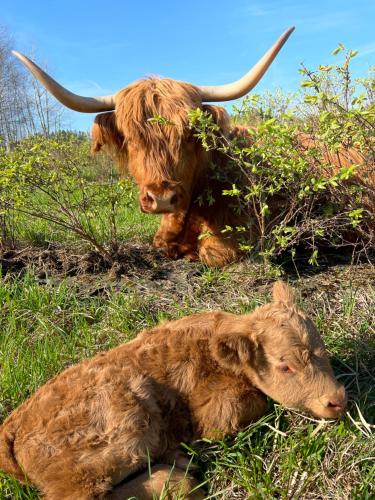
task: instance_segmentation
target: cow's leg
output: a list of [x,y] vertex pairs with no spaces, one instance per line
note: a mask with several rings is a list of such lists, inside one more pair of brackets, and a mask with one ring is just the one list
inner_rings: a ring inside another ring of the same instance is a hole
[[138,500],[151,500],[156,498],[173,499],[181,498],[192,500],[197,500],[204,499],[205,496],[203,492],[198,486],[198,481],[189,476],[186,471],[176,467],[172,468],[170,465],[160,464],[152,467],[150,471],[146,471],[130,481],[120,485],[116,486],[112,492],[106,495],[105,500],[125,500],[134,497]]
[[188,455],[180,449],[178,448],[173,450],[169,450],[160,457],[160,461],[166,464],[171,465],[180,469],[189,470],[195,469],[196,467],[192,462]]
[[153,245],[158,248],[167,249],[170,244],[177,241],[184,228],[185,220],[186,216],[186,212],[170,213],[162,215],[161,223],[154,237],[153,241]]
[[[88,500],[105,498],[109,491],[112,491],[113,485],[118,483],[147,465],[147,461],[143,461],[141,465],[131,466],[122,466],[110,457],[107,461],[115,463],[105,464],[99,462],[88,465],[84,464],[80,467],[74,464],[56,462],[56,467],[52,466],[48,467],[48,473],[43,477],[40,473],[37,478],[33,478],[31,473],[32,482],[43,492],[43,498],[50,500]],[[112,473],[110,474],[106,469],[110,469]],[[130,456],[127,462],[130,463]]]
[[239,251],[238,244],[233,237],[222,234],[213,234],[207,231],[206,237],[203,231],[202,237],[203,236],[199,243],[199,259],[205,264],[210,267],[222,267],[236,261],[239,256]]
[[[199,432],[202,437],[211,438],[221,438],[226,435],[231,435],[235,434],[248,425],[263,416],[266,410],[267,404],[267,397],[257,389],[248,383],[236,378],[222,375],[209,377],[201,381],[195,392],[195,399],[192,403],[194,415]],[[217,398],[216,394],[220,394],[220,398]]]
[[184,257],[193,260],[198,260],[197,245],[197,238],[198,232],[186,212],[180,212],[175,214],[164,214],[159,228],[153,240],[153,245],[158,248],[162,248],[170,258],[177,258]]

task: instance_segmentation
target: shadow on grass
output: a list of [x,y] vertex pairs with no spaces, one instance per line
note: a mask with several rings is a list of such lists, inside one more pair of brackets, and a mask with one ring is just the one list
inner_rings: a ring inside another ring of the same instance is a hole
[[318,275],[324,273],[328,270],[340,266],[352,266],[357,264],[370,263],[375,264],[375,251],[371,250],[364,252],[354,252],[352,247],[348,247],[339,249],[329,248],[319,249],[315,264],[311,260],[311,251],[301,248],[297,249],[294,257],[289,253],[284,254],[275,259],[274,263],[282,268],[285,275],[291,279],[295,279],[303,277]]

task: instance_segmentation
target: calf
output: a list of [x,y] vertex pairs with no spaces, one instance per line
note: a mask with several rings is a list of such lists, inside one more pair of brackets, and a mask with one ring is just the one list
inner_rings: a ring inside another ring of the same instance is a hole
[[[346,403],[344,387],[335,380],[321,337],[311,321],[296,306],[293,292],[286,284],[279,282],[273,286],[273,301],[246,315],[236,315],[223,312],[208,312],[165,323],[141,333],[132,341],[67,369],[43,386],[7,418],[0,429],[0,468],[22,481],[30,481],[42,491],[47,499],[124,499],[136,494],[138,498],[150,499],[167,487],[168,479],[174,493],[179,489],[186,498],[203,498],[200,490],[189,492],[196,484],[180,468],[167,466],[175,461],[179,444],[204,437],[212,438],[235,433],[263,415],[266,410],[266,395],[287,406],[307,411],[318,417],[335,418],[343,413]],[[151,471],[130,480],[129,476],[146,468],[149,458],[154,466]]]

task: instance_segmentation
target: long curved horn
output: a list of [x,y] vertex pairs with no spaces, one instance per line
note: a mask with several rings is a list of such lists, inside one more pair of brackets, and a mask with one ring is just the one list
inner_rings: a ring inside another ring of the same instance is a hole
[[12,51],[13,55],[15,56],[27,67],[37,80],[65,106],[76,111],[90,113],[95,113],[105,111],[110,111],[115,109],[115,95],[92,97],[86,97],[75,94],[66,89],[58,83],[27,57],[16,51]]
[[286,41],[294,30],[296,28],[292,27],[285,31],[276,42],[264,55],[249,72],[240,79],[232,83],[216,86],[197,86],[201,94],[203,102],[208,102],[227,101],[239,98],[246,94],[257,84],[269,67]]

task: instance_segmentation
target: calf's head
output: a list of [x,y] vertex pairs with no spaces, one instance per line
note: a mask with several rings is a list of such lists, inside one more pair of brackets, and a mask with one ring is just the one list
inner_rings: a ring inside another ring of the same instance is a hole
[[346,396],[344,386],[335,379],[322,339],[315,326],[296,305],[293,290],[283,282],[277,282],[273,289],[273,301],[269,304],[260,307],[251,314],[243,316],[229,323],[223,322],[209,343],[213,355],[220,364],[246,376],[263,392],[275,400],[288,407],[307,411],[318,417],[329,418],[338,418],[346,409]]
[[107,112],[96,117],[93,129],[93,150],[98,151],[104,146],[108,146],[116,156],[121,171],[127,169],[132,174],[140,189],[140,206],[143,211],[155,213],[171,213],[186,209],[189,205],[194,185],[205,172],[209,159],[207,153],[197,141],[188,125],[188,110],[199,108],[205,109],[213,114],[214,120],[224,134],[229,127],[229,118],[221,108],[206,105],[202,103],[227,101],[244,96],[258,83],[294,29],[290,28],[283,34],[250,71],[237,81],[225,85],[201,86],[165,78],[152,78],[138,81],[126,87],[115,94],[107,96],[87,97],[74,94],[60,85],[28,58],[17,52],[12,52],[58,100],[71,109],[83,112]]

